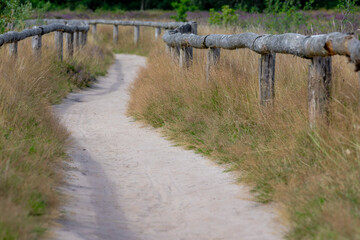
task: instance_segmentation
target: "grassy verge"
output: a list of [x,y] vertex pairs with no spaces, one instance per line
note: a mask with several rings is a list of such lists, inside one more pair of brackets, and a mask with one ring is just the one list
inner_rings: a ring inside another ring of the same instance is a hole
[[[240,180],[252,185],[258,201],[266,203],[275,200],[284,210],[284,216],[289,220],[291,228],[287,234],[288,239],[360,239],[360,183],[359,179],[360,173],[360,110],[359,106],[360,92],[357,75],[353,72],[353,68],[344,57],[334,57],[333,66],[333,97],[331,103],[330,126],[319,124],[316,129],[309,129],[307,115],[307,96],[308,60],[277,54],[276,77],[276,102],[272,110],[260,109],[258,94],[258,55],[247,50],[226,51],[222,49],[220,65],[212,74],[212,81],[208,84],[205,79],[205,66],[206,52],[202,50],[194,50],[194,64],[187,70],[180,69],[164,51],[164,44],[160,42],[150,55],[147,68],[142,71],[132,88],[129,113],[138,119],[145,121],[155,127],[162,127],[169,137],[191,149],[210,157],[221,163],[230,163],[233,170],[241,170]],[[219,30],[200,28],[201,34],[209,34]]]
[[59,194],[56,188],[61,181],[62,169],[61,163],[65,159],[64,148],[67,138],[67,134],[54,117],[51,104],[58,103],[69,92],[89,84],[96,75],[105,74],[107,67],[112,60],[112,54],[104,48],[96,46],[90,42],[82,51],[73,58],[60,62],[56,59],[53,53],[53,36],[47,34],[43,39],[43,53],[41,59],[34,59],[31,55],[31,38],[19,43],[19,56],[17,60],[7,57],[7,51],[1,51],[0,76],[0,239],[37,239],[45,232],[50,220],[56,213],[56,208],[59,203]]

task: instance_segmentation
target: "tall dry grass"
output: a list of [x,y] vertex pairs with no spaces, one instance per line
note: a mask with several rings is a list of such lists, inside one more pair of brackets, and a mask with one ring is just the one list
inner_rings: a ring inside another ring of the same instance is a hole
[[[220,163],[230,164],[230,168],[240,172],[240,180],[253,186],[256,198],[260,202],[276,201],[283,211],[291,226],[287,234],[288,239],[360,239],[360,177],[360,129],[359,108],[360,90],[357,76],[352,65],[347,63],[347,59],[340,57],[333,57],[333,78],[330,125],[318,124],[317,129],[310,129],[308,124],[307,103],[307,85],[309,61],[288,55],[277,55],[276,66],[276,99],[273,109],[265,110],[259,106],[258,65],[258,55],[248,50],[222,50],[219,66],[212,72],[212,81],[208,83],[205,79],[205,50],[194,50],[194,63],[188,70],[181,69],[165,52],[163,42],[158,42],[149,56],[147,68],[142,71],[131,89],[131,99],[128,112],[136,118],[145,121],[155,127],[162,127],[167,136],[197,152],[210,157]],[[204,34],[219,32],[232,33],[239,30],[214,29],[201,27],[199,33]]]
[[45,232],[51,218],[55,216],[60,197],[57,188],[62,178],[62,162],[66,157],[64,152],[67,136],[66,130],[59,124],[53,113],[51,104],[60,102],[68,92],[87,85],[93,80],[95,75],[104,74],[111,60],[111,53],[103,47],[99,47],[90,42],[81,52],[76,54],[74,58],[59,62],[54,55],[54,38],[53,34],[43,36],[43,53],[41,59],[33,58],[31,54],[31,39],[19,42],[19,55],[17,60],[8,57],[8,51],[7,47],[2,47],[0,54],[0,180],[0,239],[37,239]]
[[140,35],[138,44],[134,44],[134,26],[118,26],[119,35],[117,43],[113,43],[113,25],[101,25],[97,34],[98,44],[104,45],[104,44],[111,48],[114,53],[121,53],[134,54],[144,56],[148,56],[153,47],[156,43],[154,35],[154,28],[150,27],[140,27]]

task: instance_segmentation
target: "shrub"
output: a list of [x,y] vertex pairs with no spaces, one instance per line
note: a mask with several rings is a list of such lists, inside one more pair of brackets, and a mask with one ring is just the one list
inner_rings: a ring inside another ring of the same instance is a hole
[[196,6],[192,5],[190,0],[179,0],[179,1],[171,3],[172,7],[176,10],[176,15],[171,17],[171,18],[176,20],[178,22],[186,22],[187,14],[188,11],[193,11],[197,9]]
[[7,31],[11,30],[15,27],[22,24],[24,19],[28,18],[32,13],[32,7],[31,3],[28,2],[24,3],[20,3],[20,0],[10,0],[8,1],[0,1],[0,33],[3,33]]
[[213,25],[222,25],[226,26],[234,24],[238,21],[238,15],[234,12],[236,11],[228,6],[230,5],[224,5],[223,7],[222,5],[222,9],[221,13],[218,12],[213,9],[214,8],[210,9],[210,14],[209,23]]

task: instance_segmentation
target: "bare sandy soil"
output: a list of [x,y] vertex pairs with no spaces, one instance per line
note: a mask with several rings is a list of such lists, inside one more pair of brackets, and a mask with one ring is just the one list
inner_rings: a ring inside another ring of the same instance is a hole
[[146,58],[138,56],[121,54],[116,56],[116,63],[110,68],[107,76],[101,79],[89,89],[76,93],[70,94],[62,104],[55,107],[56,114],[72,134],[72,145],[67,152],[71,158],[70,169],[67,173],[67,183],[61,190],[70,198],[62,210],[63,216],[54,230],[53,239],[86,239],[155,240],[233,240],[265,240],[282,239],[281,226],[276,220],[276,213],[272,207],[259,204],[252,201],[247,187],[237,184],[234,176],[205,158],[190,151],[175,147],[152,128],[143,127],[125,115],[129,97],[128,86],[135,80],[138,69],[146,64]]

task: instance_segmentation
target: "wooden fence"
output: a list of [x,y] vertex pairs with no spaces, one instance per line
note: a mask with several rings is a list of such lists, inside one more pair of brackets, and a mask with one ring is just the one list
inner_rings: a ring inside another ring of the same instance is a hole
[[162,22],[140,21],[131,21],[109,20],[96,19],[94,20],[74,20],[52,19],[42,19],[40,20],[27,20],[25,25],[29,26],[41,24],[45,23],[50,24],[58,23],[72,25],[91,25],[91,31],[93,36],[96,36],[97,32],[97,25],[100,24],[109,25],[113,25],[113,39],[114,43],[118,43],[118,26],[134,26],[134,43],[137,45],[140,37],[140,26],[147,27],[151,27],[155,28],[155,39],[158,39],[161,33],[161,29],[174,29],[184,25],[189,24],[195,28],[196,28],[196,22]]
[[[173,29],[189,23],[181,22],[159,22],[137,21],[98,20],[74,20],[52,19],[41,19],[39,20],[26,20],[26,27],[32,27],[32,29],[26,29],[20,32],[11,31],[0,35],[0,47],[5,44],[9,44],[9,55],[17,58],[18,50],[18,42],[27,38],[32,37],[32,47],[34,55],[41,55],[42,39],[42,35],[55,32],[55,45],[56,53],[61,61],[63,58],[63,34],[66,33],[65,42],[66,53],[69,57],[73,56],[74,50],[76,47],[78,49],[85,45],[87,41],[87,34],[91,27],[92,36],[96,37],[97,31],[97,24],[113,25],[113,38],[114,44],[118,42],[118,25],[127,26],[134,26],[134,43],[137,44],[140,37],[140,26],[155,27],[155,37],[157,40],[161,33],[161,28],[168,29]],[[191,22],[190,25],[196,28],[196,23]],[[38,26],[41,24],[47,24],[45,25]]]
[[5,44],[9,44],[9,55],[13,57],[17,57],[18,51],[18,42],[27,38],[32,37],[32,47],[34,55],[41,55],[42,39],[42,35],[50,33],[55,31],[55,48],[59,59],[63,59],[63,33],[67,34],[66,35],[66,47],[68,56],[72,56],[74,51],[74,40],[75,42],[75,46],[79,48],[86,44],[87,38],[88,26],[73,26],[55,23],[55,24],[46,25],[40,26],[35,26],[31,29],[26,29],[20,32],[15,32],[11,31],[0,35],[0,46],[3,46]]
[[309,36],[293,33],[288,33],[277,35],[272,35],[268,34],[260,35],[250,32],[235,35],[213,34],[202,36],[194,34],[190,24],[186,24],[174,30],[167,31],[164,35],[163,38],[169,49],[172,56],[176,57],[179,61],[180,66],[189,66],[192,61],[192,48],[204,49],[208,49],[206,69],[206,76],[209,81],[210,69],[219,62],[221,48],[232,50],[242,48],[247,48],[259,54],[260,54],[259,65],[259,77],[260,105],[267,107],[272,106],[275,96],[275,73],[276,53],[289,54],[312,60],[309,68],[308,91],[308,100],[309,118],[310,126],[314,128],[317,119],[323,119],[328,120],[329,106],[332,77],[332,60],[331,56],[336,55],[347,56],[350,61],[355,64],[356,71],[360,70],[360,41],[352,34],[334,33]]
[[332,61],[331,56],[336,55],[347,56],[351,62],[355,64],[356,71],[360,70],[360,41],[352,34],[334,33],[309,36],[293,33],[288,33],[277,35],[266,34],[260,35],[249,32],[235,35],[213,34],[203,36],[197,35],[197,22],[157,22],[135,21],[99,20],[77,20],[44,19],[40,20],[30,20],[26,21],[27,26],[36,25],[43,23],[50,24],[18,32],[10,32],[0,35],[0,46],[9,43],[9,53],[13,56],[17,56],[17,42],[29,37],[33,37],[32,46],[35,54],[41,54],[41,36],[51,32],[55,32],[55,45],[59,59],[63,58],[63,33],[66,33],[66,52],[71,57],[75,46],[80,47],[86,44],[87,34],[90,24],[92,34],[96,38],[98,24],[113,25],[113,42],[118,43],[118,26],[134,26],[134,44],[138,43],[140,35],[140,26],[155,27],[155,36],[157,40],[161,33],[161,28],[169,29],[163,36],[167,51],[178,61],[181,67],[190,67],[193,57],[193,48],[202,49],[207,49],[206,77],[209,81],[211,69],[217,65],[220,60],[220,48],[232,50],[242,48],[247,48],[259,54],[259,80],[260,104],[265,107],[272,106],[275,96],[275,73],[276,53],[288,54],[312,60],[309,69],[308,90],[309,126],[314,127],[318,118],[328,118],[332,76]]

